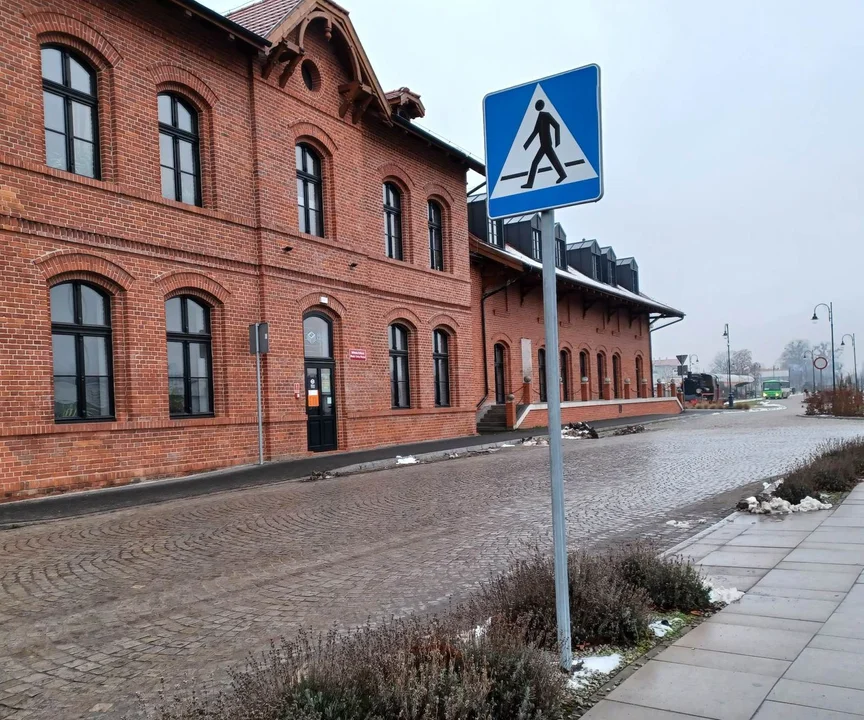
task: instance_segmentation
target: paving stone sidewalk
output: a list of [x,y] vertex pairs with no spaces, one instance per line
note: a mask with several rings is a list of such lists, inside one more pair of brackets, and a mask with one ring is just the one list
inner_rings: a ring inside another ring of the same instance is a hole
[[777,517],[740,514],[693,539],[677,551],[700,564],[708,575],[725,587],[735,586],[746,594],[652,659],[584,716],[586,720],[860,720],[864,715],[864,484],[833,510]]

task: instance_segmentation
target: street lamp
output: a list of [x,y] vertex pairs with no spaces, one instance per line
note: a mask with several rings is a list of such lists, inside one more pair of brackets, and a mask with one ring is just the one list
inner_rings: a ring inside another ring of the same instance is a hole
[[[833,392],[836,397],[836,380],[835,357],[834,332],[833,311],[833,302],[827,304],[822,303],[817,304],[814,308],[812,319],[813,322],[817,322],[819,319],[816,312],[819,307],[825,307],[828,311],[828,316],[831,333],[831,350],[832,386]],[[832,408],[833,406],[833,399],[832,401]]]
[[812,392],[816,393],[815,366],[814,361],[814,356],[812,351],[809,350],[804,352],[803,359],[806,359],[808,356],[808,352],[811,360],[812,376]]
[[694,368],[699,361],[699,359],[698,355],[694,354],[690,354],[690,358],[691,364]]
[[725,324],[723,336],[727,341],[727,377],[729,393],[728,398],[728,403],[730,410],[734,405],[734,400],[731,377],[731,350],[729,330],[729,324]]
[[845,337],[850,337],[851,338],[853,353],[854,372],[855,386],[857,392],[859,389],[858,372],[857,359],[855,337],[854,333],[850,334],[845,334],[841,339],[841,347],[845,347]]

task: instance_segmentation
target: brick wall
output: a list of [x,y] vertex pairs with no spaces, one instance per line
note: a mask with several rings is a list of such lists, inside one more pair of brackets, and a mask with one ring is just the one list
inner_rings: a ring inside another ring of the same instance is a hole
[[[358,124],[339,116],[337,87],[348,76],[317,23],[310,25],[306,51],[322,77],[319,91],[307,90],[298,71],[282,90],[274,76],[261,80],[261,59],[171,4],[97,1],[0,0],[1,49],[5,62],[0,87],[0,238],[6,291],[0,298],[0,379],[7,401],[0,406],[0,499],[184,473],[253,461],[257,456],[254,359],[248,354],[248,324],[265,318],[271,325],[271,353],[263,358],[267,457],[280,458],[306,454],[305,397],[295,398],[294,383],[303,383],[302,316],[313,307],[334,318],[338,436],[340,450],[466,434],[474,432],[473,336],[463,165],[368,113]],[[83,279],[103,287],[112,297],[115,421],[64,425],[54,423],[49,286],[65,279]],[[45,167],[39,48],[43,42],[61,43],[79,52],[97,69],[102,179],[93,180]],[[174,420],[168,414],[164,299],[183,291],[205,299],[213,310],[214,417]],[[203,208],[162,199],[160,189],[156,95],[163,90],[178,92],[200,111]],[[314,146],[324,158],[325,239],[299,234],[293,148],[299,140]],[[412,409],[390,409],[386,327],[397,319],[411,328]],[[389,179],[403,188],[405,262],[385,259],[380,185]],[[434,408],[431,331],[440,325],[452,334],[451,364],[453,396],[450,408]],[[429,270],[425,204],[432,197],[445,208],[445,273]],[[367,360],[348,360],[352,347],[367,350]]]
[[[522,338],[531,341],[531,380],[526,389],[528,402],[540,403],[538,350],[546,347],[543,319],[542,286],[539,273],[532,273],[522,278],[519,270],[505,267],[492,261],[480,260],[472,266],[476,359],[477,371],[474,386],[475,402],[479,402],[484,394],[482,338],[479,334],[482,292],[496,289],[515,279],[515,283],[488,298],[485,303],[486,341],[489,394],[485,402],[494,402],[494,368],[493,347],[497,342],[505,346],[506,389],[516,396],[517,403],[523,404]],[[631,397],[637,398],[637,357],[642,359],[642,376],[649,381],[644,390],[650,395],[649,359],[649,331],[647,313],[632,314],[626,309],[614,309],[608,301],[596,296],[589,298],[577,290],[562,284],[559,288],[559,348],[567,351],[567,371],[569,382],[569,395],[564,400],[580,400],[581,381],[579,355],[583,350],[588,353],[589,400],[601,399],[603,378],[598,378],[597,354],[602,353],[606,359],[606,377],[612,378],[613,356],[620,356],[619,397],[624,398],[626,380],[630,379]]]
[[[632,401],[593,403],[567,403],[562,406],[562,422],[566,424],[572,422],[590,422],[609,419],[638,417],[652,415],[673,415],[681,412],[681,406],[674,398],[654,399],[646,401]],[[529,409],[519,425],[519,429],[540,428],[548,427],[548,414],[544,404],[540,407]]]

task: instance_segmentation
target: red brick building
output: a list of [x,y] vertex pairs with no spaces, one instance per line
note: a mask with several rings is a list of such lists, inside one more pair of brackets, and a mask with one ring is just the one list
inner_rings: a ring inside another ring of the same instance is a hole
[[476,421],[469,251],[464,192],[467,167],[483,167],[410,123],[424,112],[418,97],[406,89],[384,93],[344,9],[325,0],[268,0],[224,18],[191,0],[15,0],[0,0],[3,68],[0,84],[0,232],[5,291],[0,298],[0,381],[6,401],[0,410],[0,499],[191,472],[257,460],[256,370],[248,345],[248,324],[268,321],[271,351],[263,358],[265,453],[269,459],[473,433]]
[[[684,317],[682,312],[653,300],[640,292],[638,264],[634,258],[618,259],[611,247],[601,248],[595,240],[568,243],[564,228],[555,224],[555,241],[558,284],[559,353],[561,373],[562,420],[566,422],[675,413],[681,410],[676,398],[654,396],[651,377],[651,329],[659,319]],[[536,214],[510,218],[503,221],[487,221],[485,194],[469,196],[469,227],[471,238],[475,360],[474,393],[478,403],[481,431],[505,426],[519,428],[542,427],[548,425],[545,368],[546,353],[542,294],[540,217]],[[509,419],[504,412],[508,398],[512,397]]]
[[[529,427],[546,423],[540,367],[543,334],[538,265],[531,255],[532,218],[488,226],[470,202],[473,236],[469,236],[465,197],[466,169],[485,171],[481,164],[411,123],[425,112],[419,97],[406,88],[384,93],[345,10],[328,0],[263,0],[225,18],[190,0],[0,0],[4,66],[0,81],[0,233],[5,290],[0,299],[0,383],[6,400],[0,409],[0,501],[256,462],[258,455],[255,358],[249,353],[249,325],[263,320],[269,324],[269,352],[262,357],[264,454],[269,459],[473,434],[479,416],[488,424],[511,392],[511,425]],[[671,410],[649,400],[651,318],[681,314],[638,293],[636,264],[616,260],[610,249],[568,247],[561,238],[561,352],[565,354],[565,420]],[[595,257],[630,281],[596,277],[577,263]]]

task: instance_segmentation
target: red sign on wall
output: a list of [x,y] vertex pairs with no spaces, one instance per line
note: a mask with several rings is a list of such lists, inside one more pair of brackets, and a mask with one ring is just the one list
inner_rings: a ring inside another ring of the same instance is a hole
[[367,354],[365,349],[349,349],[349,360],[360,360],[365,361],[367,358]]

